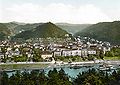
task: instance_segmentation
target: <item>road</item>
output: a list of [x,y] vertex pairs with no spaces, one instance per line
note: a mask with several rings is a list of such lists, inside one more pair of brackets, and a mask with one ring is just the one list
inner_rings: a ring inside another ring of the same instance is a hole
[[[93,61],[89,61],[77,62],[73,62],[70,64],[95,64],[102,63],[113,64],[120,65],[120,61],[115,61],[111,60],[107,61],[109,60],[97,60]],[[14,63],[16,62],[12,63],[0,63],[0,65],[6,65],[17,64],[15,65],[20,64],[48,64],[49,65],[54,64],[55,62],[20,62]],[[57,64],[68,64],[68,62],[56,62],[56,63]]]
[[14,62],[13,63],[9,62],[11,63],[0,63],[0,65],[4,65],[17,64],[52,64],[52,62],[16,62],[18,63]]

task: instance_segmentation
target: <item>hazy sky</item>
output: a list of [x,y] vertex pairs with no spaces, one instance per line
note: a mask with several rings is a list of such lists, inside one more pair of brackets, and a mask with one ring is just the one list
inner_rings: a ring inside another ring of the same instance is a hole
[[120,0],[0,0],[0,22],[18,21],[19,22],[31,22],[29,23],[38,22],[46,22],[50,21],[54,23],[60,22],[73,23],[93,23],[102,22],[111,21],[120,20]]

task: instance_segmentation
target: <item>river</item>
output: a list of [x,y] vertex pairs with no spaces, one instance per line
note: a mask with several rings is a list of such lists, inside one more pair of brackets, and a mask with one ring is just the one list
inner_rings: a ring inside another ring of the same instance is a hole
[[[72,67],[68,65],[64,66],[59,67],[61,66],[48,67],[43,69],[19,69],[19,70],[21,73],[26,70],[26,71],[31,72],[33,70],[43,71],[44,70],[47,75],[50,70],[53,70],[53,68],[55,68],[59,71],[61,68],[66,72],[64,73],[69,74],[67,75],[71,78],[76,78],[78,74],[83,72],[88,71],[88,70],[93,68],[97,70],[100,70],[100,64],[93,64],[95,65],[85,66],[78,66],[76,69],[75,66],[72,66]],[[108,69],[110,70],[104,69],[102,70],[109,73],[111,73],[119,67],[115,65],[111,67],[114,67],[114,69]],[[10,71],[6,71],[9,77],[16,73],[17,70],[12,70]]]

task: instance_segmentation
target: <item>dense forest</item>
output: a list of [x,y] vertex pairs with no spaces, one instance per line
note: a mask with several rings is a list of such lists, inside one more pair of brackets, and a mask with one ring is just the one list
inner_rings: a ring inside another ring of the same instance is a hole
[[81,31],[76,33],[75,36],[84,36],[93,38],[98,40],[107,41],[111,43],[112,44],[118,44],[119,46],[120,42],[120,21],[115,21],[113,22],[103,22],[92,25],[86,28]]
[[30,71],[25,70],[25,71],[21,73],[22,72],[18,71],[10,77],[9,78],[7,74],[5,73],[7,72],[2,72],[1,77],[0,85],[120,85],[120,70],[116,71],[114,71],[110,74],[109,74],[106,72],[101,71],[97,71],[94,69],[90,69],[86,72],[79,73],[77,77],[75,78],[70,78],[65,72],[62,68],[58,71],[55,67],[54,69],[49,71],[47,75],[46,75],[44,71],[34,70],[30,72]]
[[20,33],[13,37],[16,38],[20,38],[25,39],[36,38],[40,37],[41,38],[45,38],[49,37],[54,38],[64,38],[65,36],[65,34],[69,34],[67,31],[63,30],[54,24],[50,22],[43,24],[38,26],[35,28],[31,30],[25,31]]

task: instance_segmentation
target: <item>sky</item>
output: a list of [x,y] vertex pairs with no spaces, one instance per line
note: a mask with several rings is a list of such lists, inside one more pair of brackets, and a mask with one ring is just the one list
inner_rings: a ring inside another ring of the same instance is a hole
[[13,21],[31,23],[46,22],[61,23],[65,23],[82,24],[92,24],[100,22],[107,22],[116,21],[120,20],[120,0],[0,0],[0,22],[9,22]]

